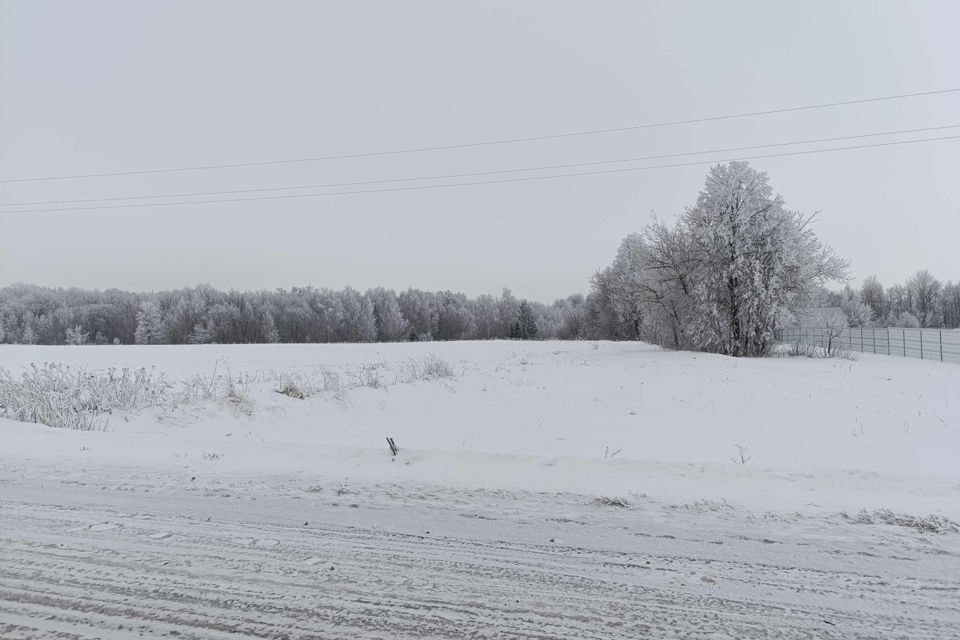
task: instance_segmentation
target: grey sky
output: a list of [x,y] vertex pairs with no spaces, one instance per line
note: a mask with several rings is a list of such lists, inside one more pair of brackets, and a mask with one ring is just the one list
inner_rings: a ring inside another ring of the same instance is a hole
[[[13,178],[281,159],[548,134],[960,87],[960,3],[956,2],[430,2],[29,2],[0,2],[0,178]],[[0,213],[0,285],[24,281],[44,285],[154,289],[200,283],[244,289],[301,285],[452,289],[474,294],[510,287],[519,295],[545,300],[588,288],[590,274],[610,261],[621,238],[644,225],[652,211],[669,219],[696,199],[707,165],[561,180],[317,198],[52,213]],[[267,187],[454,173],[682,152],[960,123],[960,93],[940,96],[543,142],[406,155],[215,171],[0,185],[0,203]],[[943,279],[960,279],[960,140],[754,161],[795,210],[822,210],[817,232],[851,262],[854,278],[875,273],[888,285],[925,266]]]

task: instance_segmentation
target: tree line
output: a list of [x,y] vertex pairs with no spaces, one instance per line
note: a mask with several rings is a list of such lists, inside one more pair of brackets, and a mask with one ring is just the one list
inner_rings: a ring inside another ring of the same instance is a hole
[[866,277],[858,291],[848,285],[841,293],[829,292],[824,295],[824,300],[831,306],[839,306],[843,311],[850,327],[872,327],[941,328],[954,329],[960,327],[960,282],[947,281],[945,284],[926,270],[919,270],[904,283],[893,285],[886,289],[875,276]]
[[499,296],[483,295],[473,298],[451,291],[434,292],[412,289],[398,293],[381,287],[363,292],[350,288],[334,290],[309,287],[252,292],[222,291],[206,285],[153,293],[71,288],[52,288],[19,284],[0,289],[0,343],[37,344],[147,344],[385,342],[415,340],[520,339],[553,338],[557,339],[602,338],[602,334],[590,329],[590,303],[583,295],[572,295],[548,305],[528,300],[519,300],[506,288]]

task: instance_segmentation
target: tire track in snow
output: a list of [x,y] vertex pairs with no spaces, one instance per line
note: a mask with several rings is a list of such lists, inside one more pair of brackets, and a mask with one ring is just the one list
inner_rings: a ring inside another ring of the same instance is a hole
[[[844,547],[829,535],[795,544],[790,523],[779,524],[781,545],[736,535],[700,514],[672,515],[690,529],[683,539],[658,531],[623,531],[624,513],[585,507],[579,524],[550,523],[550,506],[532,496],[525,505],[510,501],[510,511],[523,515],[483,521],[504,537],[489,537],[473,519],[465,523],[462,508],[401,502],[393,507],[377,505],[377,526],[353,523],[343,514],[362,519],[364,509],[325,509],[323,523],[309,527],[290,524],[304,506],[294,502],[265,509],[262,503],[183,495],[162,512],[134,496],[118,508],[92,490],[69,486],[51,496],[28,500],[29,489],[0,502],[0,638],[129,638],[133,637],[220,638],[673,638],[960,638],[960,577],[950,580],[928,570],[934,562],[959,564],[955,552],[927,558],[894,535]],[[403,520],[419,520],[458,535],[425,535],[406,532]],[[574,542],[546,545],[547,531],[569,536],[586,528]],[[210,520],[195,517],[200,506],[210,506]],[[496,513],[496,499],[484,497],[486,512]],[[276,522],[277,511],[288,514],[287,522]],[[532,527],[534,535],[511,534]]]

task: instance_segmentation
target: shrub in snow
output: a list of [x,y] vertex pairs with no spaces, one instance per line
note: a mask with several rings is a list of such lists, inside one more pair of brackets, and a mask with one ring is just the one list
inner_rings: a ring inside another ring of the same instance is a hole
[[338,372],[322,368],[316,375],[309,375],[298,373],[284,373],[279,376],[276,392],[297,399],[305,399],[320,394],[327,393],[339,398],[348,387]]
[[856,360],[856,356],[848,350],[838,346],[839,342],[836,337],[829,337],[828,333],[827,344],[829,346],[823,347],[813,344],[800,341],[795,341],[788,346],[785,351],[778,351],[792,357],[823,358],[838,358],[846,360]]
[[744,446],[737,444],[733,446],[737,449],[737,455],[731,458],[731,462],[742,464],[746,464],[753,457],[747,454],[749,447]]
[[423,380],[427,381],[441,379],[452,379],[456,377],[452,366],[445,360],[434,354],[430,354],[422,359],[409,361],[400,365],[396,373],[397,382],[408,383]]
[[357,373],[351,374],[356,381],[355,386],[372,388],[375,389],[380,389],[386,386],[381,374],[381,367],[377,365],[362,365]]
[[295,382],[289,379],[281,381],[277,392],[283,395],[297,399],[304,399],[308,396],[301,387]]
[[609,497],[603,496],[596,498],[593,502],[593,504],[599,506],[603,506],[623,508],[629,507],[629,503],[625,498],[619,497]]
[[896,327],[901,328],[919,328],[920,324],[917,318],[912,314],[910,312],[904,311],[899,316],[896,323]]

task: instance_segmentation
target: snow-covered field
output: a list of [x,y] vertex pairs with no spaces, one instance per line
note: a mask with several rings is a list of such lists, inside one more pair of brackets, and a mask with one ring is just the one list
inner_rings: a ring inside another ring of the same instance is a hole
[[[545,342],[466,342],[404,344],[109,347],[0,347],[0,366],[15,373],[32,362],[59,362],[89,368],[156,366],[172,383],[218,370],[242,379],[250,404],[222,406],[212,403],[113,414],[104,432],[80,432],[0,419],[0,637],[275,637],[882,637],[939,638],[960,636],[960,478],[960,365],[864,355],[855,361],[796,358],[741,359],[670,351],[635,343]],[[341,381],[341,390],[299,399],[276,393],[285,376],[319,380],[323,371]],[[451,365],[454,377],[411,380],[410,368],[434,355]],[[401,452],[393,459],[384,438],[393,437]]]

